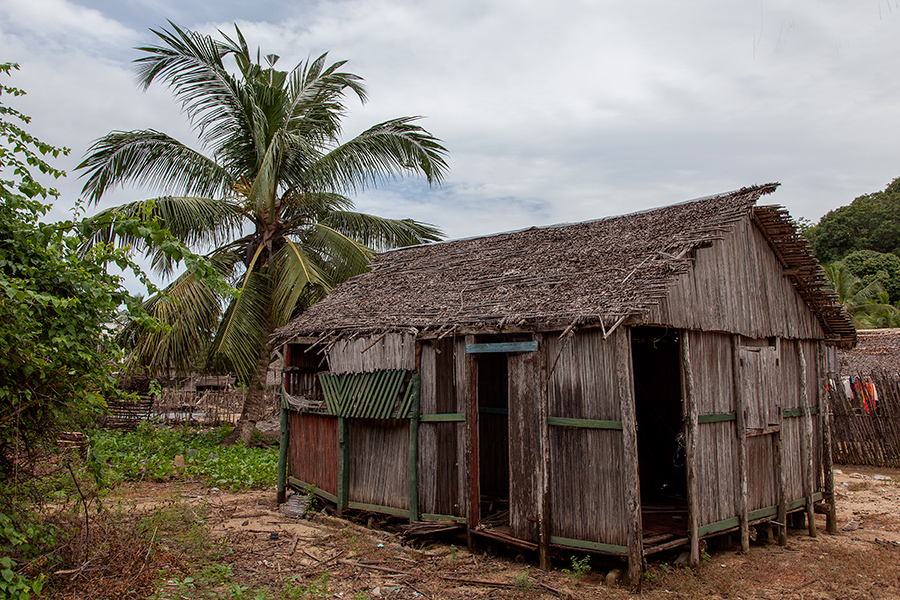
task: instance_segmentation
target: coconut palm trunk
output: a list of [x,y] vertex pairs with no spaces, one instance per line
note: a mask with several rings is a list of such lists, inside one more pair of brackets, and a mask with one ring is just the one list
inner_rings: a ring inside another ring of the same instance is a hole
[[[415,123],[418,117],[401,117],[377,124],[349,139],[343,139],[341,126],[347,94],[367,100],[361,77],[341,70],[345,62],[326,64],[326,54],[306,61],[287,71],[276,70],[277,55],[252,55],[238,27],[234,38],[217,39],[171,25],[171,30],[152,31],[163,43],[138,49],[145,54],[137,60],[139,80],[145,89],[157,80],[170,87],[198,134],[202,153],[156,130],[116,131],[94,142],[80,166],[87,200],[97,202],[110,190],[127,183],[154,189],[155,196],[103,211],[97,218],[112,220],[124,215],[158,219],[176,238],[206,256],[208,264],[232,287],[221,286],[190,264],[159,295],[149,298],[144,306],[164,327],[160,331],[132,326],[123,334],[129,344],[131,365],[161,372],[172,367],[182,372],[231,370],[250,388],[236,435],[247,443],[261,415],[272,332],[326,294],[335,284],[365,270],[374,251],[440,239],[442,233],[431,225],[407,219],[388,219],[356,212],[349,194],[404,176],[422,176],[430,184],[439,184],[447,170],[446,151],[438,139]],[[145,244],[140,236],[114,235],[112,226],[100,229],[92,241],[128,244],[148,254],[157,272],[174,277],[177,267],[158,247]],[[225,67],[225,58],[234,59],[236,72]]]

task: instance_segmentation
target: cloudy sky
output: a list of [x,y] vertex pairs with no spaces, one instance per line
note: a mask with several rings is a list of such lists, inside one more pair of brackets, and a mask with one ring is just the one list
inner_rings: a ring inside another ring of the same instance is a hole
[[[62,166],[71,172],[55,214],[62,217],[81,189],[73,168],[92,141],[112,130],[156,128],[189,142],[194,137],[166,88],[136,89],[131,61],[142,54],[133,47],[155,43],[149,28],[175,24],[204,32],[231,31],[237,22],[252,46],[280,55],[282,69],[327,51],[333,59],[350,59],[348,70],[365,77],[371,97],[367,106],[352,105],[344,130],[348,136],[384,119],[404,115],[425,115],[424,126],[446,143],[452,168],[443,186],[434,190],[410,180],[359,195],[358,208],[385,216],[414,218],[438,224],[451,238],[630,212],[765,182],[780,181],[783,187],[769,200],[787,206],[794,216],[818,220],[824,213],[864,193],[883,189],[900,171],[900,0],[693,0],[679,3],[668,0],[297,0],[221,1],[129,0],[0,0],[0,61],[20,62],[21,68],[9,82],[28,91],[27,97],[3,99],[34,118],[29,130],[46,141],[73,149]],[[148,196],[146,190],[120,190],[107,203]]]

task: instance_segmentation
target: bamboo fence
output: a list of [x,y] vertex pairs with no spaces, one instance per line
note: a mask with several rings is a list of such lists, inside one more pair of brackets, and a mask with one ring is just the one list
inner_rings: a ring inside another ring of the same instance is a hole
[[862,393],[854,391],[848,396],[840,379],[836,377],[829,378],[828,390],[832,413],[833,463],[900,468],[900,375],[879,370],[856,376],[863,381],[873,383],[877,391],[877,402],[872,402],[871,398],[864,398]]

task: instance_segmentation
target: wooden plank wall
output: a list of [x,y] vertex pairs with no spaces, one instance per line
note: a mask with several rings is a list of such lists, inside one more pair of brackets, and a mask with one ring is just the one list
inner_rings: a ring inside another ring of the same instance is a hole
[[[736,420],[699,423],[697,444],[698,458],[699,525],[701,526],[735,516],[739,513],[739,476],[737,454]],[[694,391],[700,415],[733,413],[736,409],[733,391],[732,348],[730,334],[692,331],[684,334],[690,336],[690,343],[694,382]]]
[[538,541],[538,516],[540,501],[540,470],[541,458],[539,400],[540,396],[540,355],[535,352],[507,355],[509,412],[509,493],[510,527],[514,536],[521,539]]
[[362,337],[350,340],[339,340],[332,345],[327,352],[329,370],[334,374],[348,373],[371,372],[379,370],[394,370],[398,369],[415,370],[415,336],[408,333],[390,333],[377,336]]
[[[551,501],[550,520],[552,534],[560,537],[625,546],[627,542],[623,471],[623,431],[550,426],[550,487]],[[602,331],[586,330],[561,340],[552,335],[547,337],[546,352],[549,384],[548,388],[549,416],[610,421],[621,421],[621,414],[616,387],[616,337],[603,341]]]
[[349,455],[349,501],[405,509],[409,509],[408,466],[409,438],[409,421],[404,419],[348,419]]
[[[464,422],[426,422],[419,423],[418,479],[419,491],[419,506],[421,513],[465,517],[465,486],[461,484],[464,461],[460,458],[464,452]],[[461,397],[457,394],[455,346],[454,338],[439,340],[422,341],[420,363],[421,380],[420,413],[424,415],[454,413],[461,414],[465,412]]]
[[338,469],[338,440],[337,417],[296,412],[292,410],[289,414],[290,445],[289,452],[290,475],[307,483],[312,484],[333,495],[337,494]]
[[710,247],[696,250],[694,267],[680,277],[665,299],[652,311],[648,322],[692,330],[712,330],[734,332],[753,338],[765,338],[771,336],[806,339],[822,339],[824,335],[818,322],[783,272],[783,268],[760,231],[749,219],[744,219]]

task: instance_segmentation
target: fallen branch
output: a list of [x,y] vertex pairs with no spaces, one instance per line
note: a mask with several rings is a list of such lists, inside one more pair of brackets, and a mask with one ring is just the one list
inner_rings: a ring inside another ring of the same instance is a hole
[[414,576],[415,574],[411,572],[393,569],[391,568],[348,560],[341,560],[340,563],[345,564],[385,572],[409,576]]

